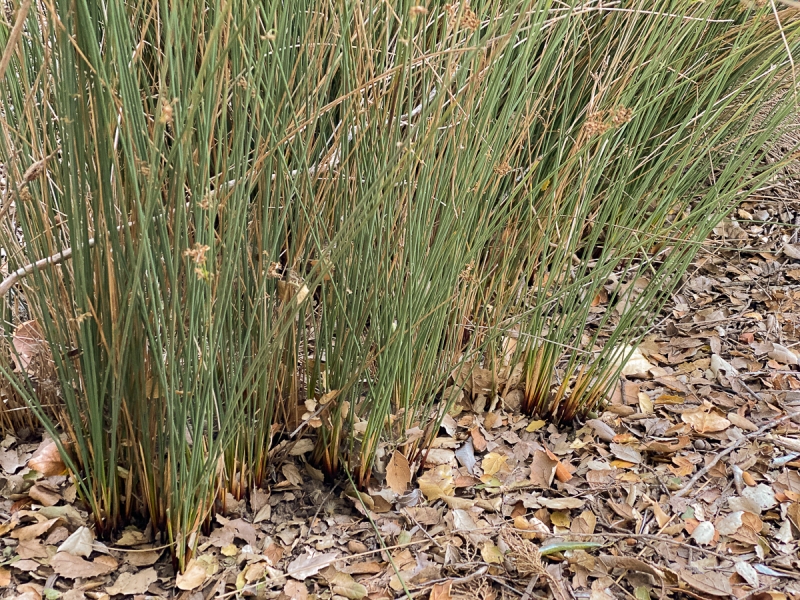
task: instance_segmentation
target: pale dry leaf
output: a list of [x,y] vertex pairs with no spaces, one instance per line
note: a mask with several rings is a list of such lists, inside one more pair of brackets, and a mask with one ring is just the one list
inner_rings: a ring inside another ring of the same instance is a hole
[[16,353],[13,357],[18,369],[27,371],[35,356],[42,351],[47,346],[41,328],[35,319],[21,323],[15,328],[12,339],[12,343]]
[[580,513],[582,514],[571,522],[570,529],[571,533],[578,534],[591,535],[594,533],[597,519],[593,512],[587,510]]
[[327,553],[319,554],[308,548],[304,553],[288,564],[287,569],[287,575],[297,580],[302,581],[314,576],[321,570],[331,565],[338,558],[338,553]]
[[742,492],[742,496],[747,499],[752,501],[761,511],[765,511],[775,507],[778,503],[774,492],[772,488],[765,484],[761,484],[751,487],[745,487]]
[[474,449],[471,438],[470,438],[455,451],[455,457],[462,466],[465,467],[470,474],[474,475],[474,468],[477,460],[474,454]]
[[11,572],[7,569],[3,567],[0,567],[0,588],[6,588],[10,585],[11,579]]
[[17,539],[21,542],[34,539],[46,533],[56,523],[61,519],[58,518],[52,518],[45,521],[31,525],[18,528],[11,532],[11,537]]
[[290,580],[284,585],[283,591],[284,595],[290,600],[308,600],[308,591],[306,586],[303,582]]
[[556,469],[558,465],[558,461],[550,458],[546,452],[536,450],[533,455],[530,467],[530,479],[532,484],[539,488],[549,488],[553,481]]
[[212,554],[207,554],[191,559],[183,573],[179,573],[176,577],[176,586],[180,589],[186,591],[191,591],[199,588],[212,576],[218,571],[219,565],[216,558]]
[[84,578],[91,578],[96,577],[110,573],[117,569],[119,565],[115,559],[109,556],[101,555],[92,561],[88,561],[80,557],[65,552],[61,552],[54,555],[50,560],[50,565],[56,574],[69,579]]
[[690,586],[695,589],[714,596],[723,597],[728,597],[733,595],[733,591],[727,576],[720,572],[712,571],[696,574],[686,570],[681,570],[679,574],[681,579]]
[[164,550],[156,550],[140,551],[143,549],[137,549],[137,552],[127,553],[126,556],[126,562],[137,567],[146,567],[155,564],[162,554]]
[[122,573],[113,585],[106,588],[106,592],[112,596],[117,594],[130,595],[145,594],[151,584],[157,581],[158,577],[156,570],[152,567],[140,571],[136,573]]
[[787,365],[798,365],[798,356],[790,349],[777,343],[773,343],[773,350],[768,353],[768,356],[779,363]]
[[694,541],[700,545],[710,545],[713,541],[715,534],[715,529],[713,524],[707,520],[699,523],[690,536]]
[[630,463],[639,464],[642,462],[642,457],[640,452],[631,446],[623,444],[611,443],[609,446],[612,453],[619,459]]
[[54,506],[62,499],[60,494],[45,483],[37,483],[31,487],[31,488],[28,492],[29,497],[40,505],[47,507]]
[[408,459],[401,453],[395,450],[386,468],[386,481],[392,491],[398,494],[404,493],[411,480],[411,473]]
[[744,561],[737,561],[735,564],[735,570],[752,588],[759,588],[760,584],[758,573],[752,565]]
[[443,497],[454,496],[455,492],[453,471],[450,465],[440,465],[424,473],[418,480],[419,488],[428,500],[431,502]]
[[485,475],[491,476],[496,474],[501,471],[505,471],[508,467],[507,463],[508,457],[499,453],[489,452],[483,459],[481,463],[481,467]]
[[298,468],[294,464],[290,463],[287,463],[283,465],[281,470],[284,476],[291,485],[299,487],[302,486],[303,478]]
[[20,459],[17,449],[11,449],[9,450],[0,450],[0,468],[8,475],[13,475],[24,465],[24,461]]
[[58,547],[57,552],[65,552],[72,555],[86,558],[91,554],[94,537],[93,533],[86,526],[81,526],[74,532]]
[[355,581],[351,575],[347,573],[337,571],[329,578],[326,577],[329,586],[334,594],[341,596],[350,600],[360,600],[367,595],[367,588],[363,585]]
[[758,430],[758,427],[748,419],[739,415],[739,414],[735,412],[731,412],[727,414],[728,420],[735,426],[748,431],[754,431]]
[[552,510],[560,510],[582,508],[585,503],[583,499],[570,497],[566,498],[544,498],[540,497],[536,501],[543,506]]
[[731,422],[714,409],[707,401],[703,406],[683,412],[681,417],[684,422],[692,426],[693,429],[699,433],[708,433],[722,431],[730,427]]

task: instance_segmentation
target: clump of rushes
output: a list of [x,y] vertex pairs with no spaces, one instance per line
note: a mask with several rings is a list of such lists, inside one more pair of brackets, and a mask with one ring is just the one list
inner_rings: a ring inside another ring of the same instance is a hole
[[[365,487],[389,449],[399,448],[413,463],[435,435],[448,404],[469,371],[521,364],[518,375],[525,410],[565,421],[602,401],[622,361],[620,349],[640,338],[708,232],[737,201],[782,165],[760,166],[763,150],[793,108],[792,69],[800,38],[795,13],[732,3],[624,2],[616,5],[478,1],[440,8],[403,1],[347,3],[256,1],[172,3],[111,0],[102,5],[55,0],[44,7],[23,2],[19,29],[0,25],[0,41],[11,49],[3,60],[0,158],[8,171],[0,209],[0,239],[11,278],[3,288],[6,393],[25,403],[58,442],[99,531],[111,533],[133,516],[146,516],[172,545],[181,567],[191,556],[198,533],[229,492],[239,498],[268,479],[270,450],[277,435],[316,431],[316,463],[332,478],[346,466]],[[609,311],[594,311],[595,297],[616,277]],[[32,363],[20,332],[28,331],[45,360]],[[767,116],[759,112],[763,98],[782,97]],[[1,423],[13,427],[16,417],[4,412]],[[598,335],[619,320],[609,340]]]

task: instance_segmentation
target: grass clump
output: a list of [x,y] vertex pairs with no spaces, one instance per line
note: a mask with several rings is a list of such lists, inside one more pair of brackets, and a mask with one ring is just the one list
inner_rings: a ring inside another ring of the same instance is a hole
[[[780,167],[760,160],[794,106],[792,70],[800,39],[795,11],[730,1],[581,4],[483,1],[446,5],[362,3],[213,1],[180,6],[158,1],[89,3],[55,0],[25,9],[19,36],[8,22],[0,30],[12,49],[3,82],[0,154],[7,173],[0,236],[11,275],[5,293],[6,394],[29,407],[58,441],[99,530],[110,533],[135,515],[151,520],[185,564],[198,533],[227,493],[240,497],[266,480],[275,436],[316,430],[315,463],[331,477],[346,467],[365,487],[389,450],[399,448],[413,463],[434,435],[450,399],[479,372],[491,372],[486,395],[521,391],[523,410],[563,421],[595,407],[607,395],[627,350],[645,331],[707,234],[732,207]],[[766,115],[762,102],[783,94]],[[597,302],[610,293],[607,311]]]

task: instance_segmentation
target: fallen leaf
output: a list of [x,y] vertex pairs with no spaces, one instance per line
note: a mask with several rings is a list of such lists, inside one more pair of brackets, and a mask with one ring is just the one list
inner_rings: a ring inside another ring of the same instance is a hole
[[497,453],[491,452],[484,457],[481,463],[481,467],[485,475],[492,476],[499,472],[507,469],[507,456]]
[[682,413],[681,417],[684,422],[692,426],[694,430],[700,433],[706,433],[722,431],[731,426],[731,422],[715,410],[711,404],[706,401],[703,406]]
[[589,535],[593,534],[596,526],[596,517],[593,512],[587,510],[582,512],[580,516],[573,520],[570,526],[571,533]]
[[355,581],[350,574],[337,571],[330,577],[325,576],[329,586],[334,594],[353,600],[360,600],[366,596],[367,592],[367,588],[363,585]]
[[54,506],[62,499],[58,491],[51,489],[48,485],[40,483],[36,483],[28,492],[29,497],[34,500],[39,504],[46,507]]
[[192,559],[188,563],[183,573],[179,573],[176,577],[176,587],[185,591],[191,591],[199,588],[213,575],[217,572],[219,566],[215,557],[209,553]]
[[584,506],[584,501],[579,498],[543,498],[541,497],[536,500],[541,505],[553,510],[559,510],[580,508]]
[[6,588],[10,585],[11,577],[11,573],[7,568],[0,567],[0,588]]
[[316,553],[312,550],[308,549],[303,553],[287,565],[287,575],[300,581],[304,581],[309,578],[315,575],[324,568],[329,566],[337,559],[338,553]]
[[306,586],[303,582],[290,580],[285,585],[282,592],[291,600],[308,600],[308,591]]
[[453,471],[451,465],[440,465],[424,473],[417,481],[420,489],[427,499],[431,502],[443,497],[454,496],[455,492]]
[[759,577],[757,572],[753,566],[744,561],[737,561],[735,564],[735,571],[752,587],[757,589],[760,585]]
[[526,431],[530,433],[538,430],[545,426],[546,422],[543,420],[534,420],[529,423],[526,428]]
[[547,453],[536,449],[533,455],[530,468],[530,479],[533,485],[540,488],[549,488],[554,478],[558,461],[550,458]]
[[41,328],[35,319],[21,323],[15,328],[12,339],[12,343],[15,350],[14,360],[17,365],[18,370],[28,371],[29,374],[36,375],[28,369],[34,357],[47,347],[47,343],[44,338]]
[[298,487],[302,486],[304,480],[298,469],[294,464],[290,463],[285,463],[282,467],[281,471],[288,482],[292,485]]
[[630,446],[621,444],[611,443],[610,446],[611,451],[616,457],[629,463],[638,464],[642,462],[642,457],[639,451]]
[[158,576],[156,571],[153,567],[134,573],[122,573],[113,585],[106,588],[106,592],[112,596],[118,594],[128,595],[145,594],[149,586],[157,580]]
[[486,541],[481,548],[481,556],[486,563],[493,564],[503,564],[504,557],[503,554],[497,546],[490,541]]
[[471,475],[475,475],[474,467],[477,462],[474,453],[474,449],[472,439],[466,439],[468,440],[455,451],[455,457],[462,466],[466,468]]
[[777,506],[778,502],[775,496],[773,489],[769,486],[765,484],[760,484],[753,487],[746,487],[742,492],[742,496],[747,499],[750,500],[762,511],[768,510]]
[[386,481],[392,491],[398,494],[404,493],[411,480],[411,473],[408,460],[402,453],[395,450],[386,468]]
[[92,561],[88,561],[80,557],[65,552],[61,552],[54,555],[50,560],[50,565],[54,572],[61,576],[69,579],[84,578],[91,578],[96,577],[110,573],[117,569],[119,565],[115,559],[109,556],[101,555]]
[[94,541],[94,537],[91,531],[86,526],[81,526],[74,532],[58,547],[57,552],[65,552],[77,556],[81,556],[86,558],[92,553],[92,545]]
[[45,521],[32,525],[21,527],[16,529],[11,533],[11,537],[17,539],[21,542],[37,538],[46,533],[55,523],[59,521],[59,518],[52,518]]
[[431,590],[429,600],[451,600],[452,581],[447,581],[443,583],[434,584]]
[[726,597],[733,595],[733,591],[727,576],[722,573],[713,571],[708,571],[704,573],[695,574],[687,570],[681,570],[679,573],[681,579],[687,584],[695,589],[714,596]]
[[707,520],[699,523],[692,532],[690,537],[696,541],[699,545],[708,545],[712,543],[716,532],[713,524]]
[[66,467],[62,459],[55,441],[49,440],[37,449],[28,461],[27,466],[31,469],[36,471],[46,477],[61,475],[66,473]]

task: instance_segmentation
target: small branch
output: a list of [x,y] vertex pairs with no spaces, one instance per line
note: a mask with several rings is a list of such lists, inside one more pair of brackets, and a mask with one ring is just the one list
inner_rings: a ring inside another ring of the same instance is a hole
[[[72,249],[68,248],[53,255],[29,264],[13,272],[0,283],[0,297],[5,296],[12,287],[22,278],[37,270],[53,265],[58,264],[72,257]],[[90,247],[94,245],[94,237],[88,241]]]
[[24,1],[17,13],[16,20],[5,47],[0,62],[0,80],[4,79],[6,70],[10,61],[12,55],[22,34],[24,23],[30,9],[33,0],[24,0]]
[[731,453],[742,445],[745,441],[762,436],[764,433],[785,421],[791,419],[800,415],[800,411],[791,413],[777,419],[774,419],[756,431],[742,437],[737,440],[724,450],[716,455],[708,465],[702,469],[694,476],[690,480],[684,487],[674,494],[675,497],[682,497],[686,495],[698,481],[710,471],[725,456]]

